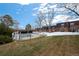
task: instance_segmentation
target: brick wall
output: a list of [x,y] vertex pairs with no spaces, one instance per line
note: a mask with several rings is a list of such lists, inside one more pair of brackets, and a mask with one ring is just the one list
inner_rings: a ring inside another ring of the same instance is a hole
[[[79,31],[79,21],[75,21],[71,22],[59,23],[55,26],[51,26],[50,28],[46,27],[42,27],[41,30],[41,32],[70,32],[73,31],[71,32],[75,31]],[[33,31],[35,31],[40,32],[40,29],[38,28]]]

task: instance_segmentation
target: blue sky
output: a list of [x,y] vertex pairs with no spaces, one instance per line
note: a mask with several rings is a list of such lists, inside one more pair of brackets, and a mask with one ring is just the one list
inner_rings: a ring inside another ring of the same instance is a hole
[[11,16],[12,16],[13,19],[18,21],[19,23],[19,27],[25,27],[26,24],[31,24],[32,26],[36,23],[33,22],[35,22],[35,18],[37,17],[33,16],[33,8],[39,7],[39,4],[34,4],[24,5],[13,3],[0,3],[0,16],[6,15],[7,14]]
[[[3,16],[8,14],[8,15],[12,16],[13,20],[17,20],[19,23],[19,27],[22,28],[26,28],[24,27],[28,24],[32,24],[30,25],[34,26],[37,24],[35,22],[37,17],[36,16],[37,12],[41,11],[46,12],[49,10],[46,8],[50,7],[48,8],[52,8],[56,9],[55,16],[59,15],[61,16],[57,16],[59,17],[56,19],[59,19],[55,21],[61,22],[61,18],[63,21],[63,17],[66,18],[67,16],[71,16],[71,19],[73,15],[74,17],[74,13],[70,12],[70,11],[67,13],[64,11],[64,8],[61,9],[61,7],[58,7],[57,4],[53,4],[43,3],[45,4],[37,3],[33,3],[22,5],[23,4],[13,3],[0,3],[0,16]],[[66,13],[62,14],[62,12],[64,12]],[[62,6],[62,5],[63,4],[59,5]],[[62,16],[63,14],[64,16]],[[57,10],[58,10],[58,11],[57,12]],[[59,12],[59,10],[60,10],[60,11]],[[61,10],[62,10],[62,11],[61,12]]]

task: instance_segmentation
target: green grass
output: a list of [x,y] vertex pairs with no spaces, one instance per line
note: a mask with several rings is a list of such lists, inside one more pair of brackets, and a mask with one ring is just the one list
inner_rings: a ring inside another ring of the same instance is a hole
[[79,36],[53,36],[55,37],[51,36],[49,37],[44,37],[36,38],[31,40],[19,41],[15,41],[11,43],[3,45],[0,45],[0,55],[4,55],[7,56],[5,55],[10,56],[41,56],[39,55],[44,56],[66,56],[64,55],[69,56],[74,56],[79,55]]

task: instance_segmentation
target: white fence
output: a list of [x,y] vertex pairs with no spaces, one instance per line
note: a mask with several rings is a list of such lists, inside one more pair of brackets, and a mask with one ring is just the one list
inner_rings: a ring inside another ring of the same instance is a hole
[[18,34],[17,31],[16,33],[12,33],[12,36],[14,40],[28,40],[29,39],[38,37],[42,35],[49,36],[57,36],[70,35],[79,35],[79,32],[50,32],[52,33],[47,32],[43,32],[39,33],[40,32],[30,33],[24,33],[26,34],[22,33]]
[[41,35],[38,33],[19,33],[15,32],[13,33],[12,34],[12,38],[15,40],[25,40],[38,37]]

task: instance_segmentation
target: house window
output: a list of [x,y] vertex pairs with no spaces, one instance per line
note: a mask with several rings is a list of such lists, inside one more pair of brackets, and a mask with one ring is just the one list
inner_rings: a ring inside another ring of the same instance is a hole
[[54,29],[56,27],[51,27]]
[[64,24],[61,24],[61,26],[64,26]]
[[70,23],[70,25],[74,25],[74,23]]
[[64,29],[59,30],[62,32],[64,32]]
[[79,28],[77,31],[79,32]]

